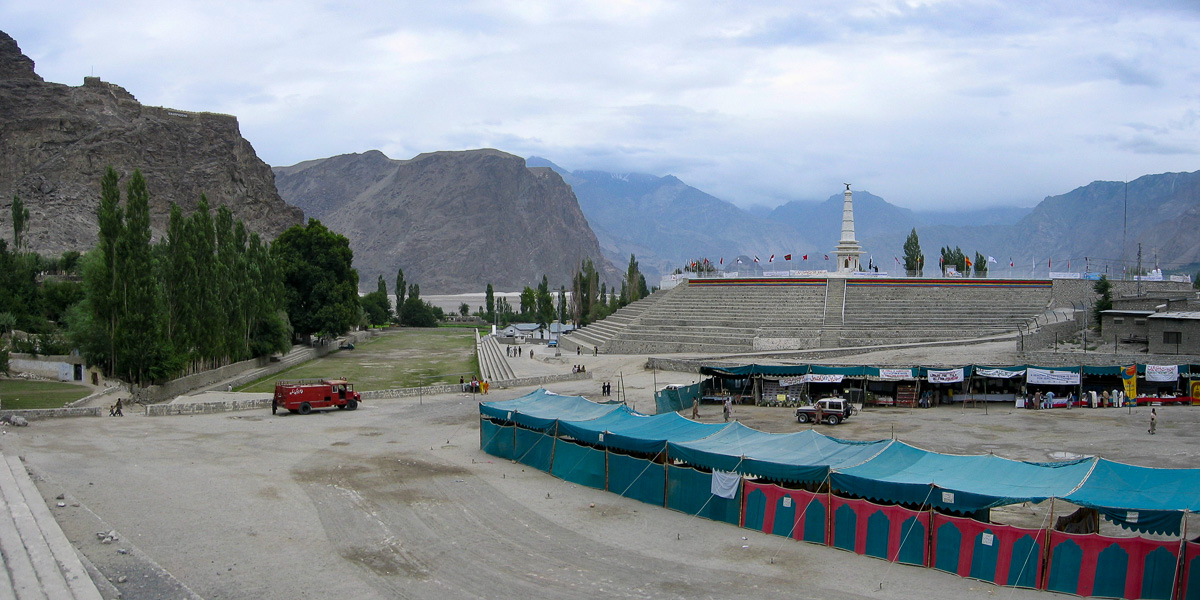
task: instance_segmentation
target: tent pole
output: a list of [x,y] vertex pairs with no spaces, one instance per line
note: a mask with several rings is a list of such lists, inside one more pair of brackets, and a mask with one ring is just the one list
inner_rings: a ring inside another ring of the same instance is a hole
[[603,445],[604,452],[605,474],[604,488],[606,491],[610,491],[609,473],[610,469],[609,464],[609,453],[607,443]]
[[1182,519],[1181,537],[1180,542],[1179,558],[1176,566],[1174,586],[1172,592],[1172,599],[1178,598],[1183,590],[1184,581],[1183,576],[1186,565],[1187,522],[1189,511],[1185,509]]
[[550,461],[550,472],[553,473],[553,467],[555,454],[559,432],[559,423],[556,419],[554,429],[554,437],[552,441],[552,447]]
[[825,546],[832,546],[833,525],[834,511],[832,507],[832,483],[831,479],[832,469],[827,474],[826,482],[827,492],[825,532]]
[[665,509],[668,505],[669,481],[669,475],[670,461],[668,457],[668,442],[664,440],[664,447],[662,451],[662,454],[664,466],[664,498],[663,505]]
[[1047,522],[1046,537],[1044,545],[1042,549],[1043,561],[1043,569],[1038,588],[1044,590],[1048,582],[1048,575],[1050,570],[1051,556],[1051,537],[1054,527],[1054,518],[1055,498],[1051,497],[1050,516]]

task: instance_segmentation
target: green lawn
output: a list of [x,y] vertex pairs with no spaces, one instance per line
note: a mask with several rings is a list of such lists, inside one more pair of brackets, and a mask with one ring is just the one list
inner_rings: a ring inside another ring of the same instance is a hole
[[356,350],[342,350],[241,387],[236,391],[257,392],[270,392],[274,390],[274,382],[281,379],[344,378],[355,384],[357,390],[362,391],[412,387],[442,383],[457,383],[461,374],[470,380],[470,374],[478,372],[474,350],[474,334],[472,329],[460,328],[438,328],[434,329],[406,329],[390,332],[356,345]]
[[7,409],[14,409],[61,408],[66,404],[82,398],[92,393],[89,387],[67,383],[19,380],[0,380],[0,408]]

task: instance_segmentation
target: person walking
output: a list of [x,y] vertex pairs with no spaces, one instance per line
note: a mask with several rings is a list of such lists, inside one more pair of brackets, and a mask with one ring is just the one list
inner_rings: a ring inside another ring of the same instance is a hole
[[1156,433],[1156,424],[1157,418],[1156,409],[1152,408],[1150,418],[1148,433],[1152,435]]
[[724,401],[723,406],[724,421],[729,422],[731,418],[732,414],[732,404],[730,399],[727,397]]
[[699,398],[697,397],[693,399],[692,413],[692,417],[691,415],[692,420],[699,420]]

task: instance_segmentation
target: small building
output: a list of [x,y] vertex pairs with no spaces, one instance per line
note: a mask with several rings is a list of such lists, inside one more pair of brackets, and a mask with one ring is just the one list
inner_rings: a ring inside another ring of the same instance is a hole
[[1138,342],[1145,343],[1148,339],[1147,318],[1156,313],[1152,310],[1140,310],[1114,309],[1101,312],[1101,327],[1103,337],[1109,341],[1116,339],[1121,342]]
[[1147,317],[1147,325],[1148,351],[1152,354],[1200,354],[1200,312],[1194,311],[1179,311],[1175,312],[1154,313]]
[[1126,296],[1113,298],[1112,303],[1113,310],[1150,311],[1168,312],[1189,310],[1200,308],[1194,293],[1177,291],[1173,292],[1165,291],[1149,292],[1139,296]]

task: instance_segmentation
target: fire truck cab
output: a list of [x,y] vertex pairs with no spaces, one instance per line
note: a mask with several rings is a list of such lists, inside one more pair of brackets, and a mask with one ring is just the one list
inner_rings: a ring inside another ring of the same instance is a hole
[[314,409],[334,407],[338,409],[355,410],[361,401],[361,395],[354,390],[354,385],[343,379],[311,379],[309,380],[295,380],[277,381],[272,404],[272,413],[276,414],[279,409],[286,409],[291,413],[308,414]]

